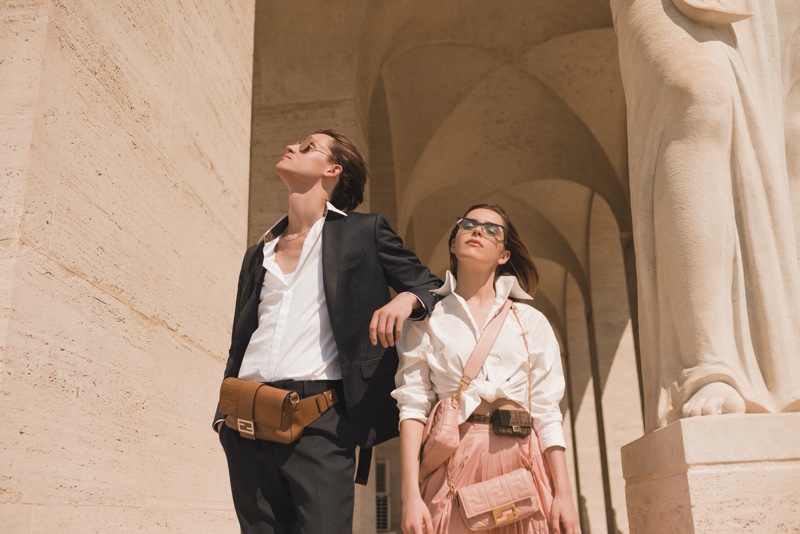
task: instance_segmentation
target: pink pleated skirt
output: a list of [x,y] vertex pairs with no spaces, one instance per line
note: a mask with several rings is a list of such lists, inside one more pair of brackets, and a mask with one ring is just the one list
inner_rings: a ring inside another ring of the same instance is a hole
[[[527,452],[528,438],[495,435],[490,425],[466,422],[459,426],[460,436],[459,447],[449,461],[450,475],[456,489],[501,475],[529,465]],[[421,487],[421,494],[431,513],[435,534],[466,534],[470,532],[464,524],[456,501],[450,494],[444,464],[431,474]],[[531,517],[509,525],[505,525],[486,531],[495,534],[550,534],[547,519],[552,505],[554,492],[550,475],[544,463],[538,439],[533,436],[533,473],[535,485],[539,494],[541,508]]]

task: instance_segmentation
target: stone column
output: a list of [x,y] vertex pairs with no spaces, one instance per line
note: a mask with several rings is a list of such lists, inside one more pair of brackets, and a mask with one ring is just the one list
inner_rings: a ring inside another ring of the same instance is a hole
[[800,483],[800,414],[776,414],[721,415],[682,419],[644,436],[622,448],[623,471],[625,479],[630,532],[651,534],[668,533],[800,532]]

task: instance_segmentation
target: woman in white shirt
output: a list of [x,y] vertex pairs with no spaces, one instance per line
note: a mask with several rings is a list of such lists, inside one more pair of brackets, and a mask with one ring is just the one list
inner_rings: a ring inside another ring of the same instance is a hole
[[[508,298],[530,300],[538,282],[538,272],[522,240],[501,207],[482,204],[470,208],[453,229],[450,238],[450,269],[443,287],[433,292],[443,297],[427,321],[407,322],[402,339],[398,341],[400,361],[394,394],[400,408],[400,437],[402,480],[402,529],[405,534],[468,532],[459,515],[447,479],[448,473],[457,488],[498,476],[528,462],[528,438],[493,434],[486,416],[499,409],[514,410],[527,409],[528,375],[530,371],[531,413],[535,432],[532,471],[542,503],[542,512],[520,522],[494,528],[492,533],[580,533],[567,471],[560,402],[564,392],[564,380],[557,340],[546,318],[534,308],[518,302],[514,304],[517,317],[509,313],[480,373],[461,394],[459,420],[460,444],[447,466],[441,466],[419,486],[419,452],[424,425],[436,400],[453,395],[463,374],[464,367],[483,329]],[[532,366],[521,334],[524,327]]]

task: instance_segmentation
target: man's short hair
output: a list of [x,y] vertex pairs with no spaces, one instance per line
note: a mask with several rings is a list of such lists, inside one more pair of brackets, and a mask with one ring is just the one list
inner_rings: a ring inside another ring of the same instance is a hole
[[314,133],[327,135],[333,139],[329,146],[333,162],[341,166],[342,170],[338,182],[331,195],[330,201],[338,210],[353,210],[363,202],[364,189],[368,176],[367,166],[361,154],[355,145],[346,137],[338,131],[330,129],[320,129]]

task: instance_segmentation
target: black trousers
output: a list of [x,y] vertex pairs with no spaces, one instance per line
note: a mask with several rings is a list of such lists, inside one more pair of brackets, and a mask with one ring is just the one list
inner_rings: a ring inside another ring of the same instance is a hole
[[[344,408],[345,404],[341,401],[307,427],[298,441],[286,444],[243,438],[234,430],[222,425],[220,439],[227,458],[234,505],[243,533],[351,534],[352,528],[354,493],[355,443]],[[302,382],[284,381],[269,384],[278,387],[296,391],[303,397],[319,393],[335,385],[342,400],[341,381]]]

